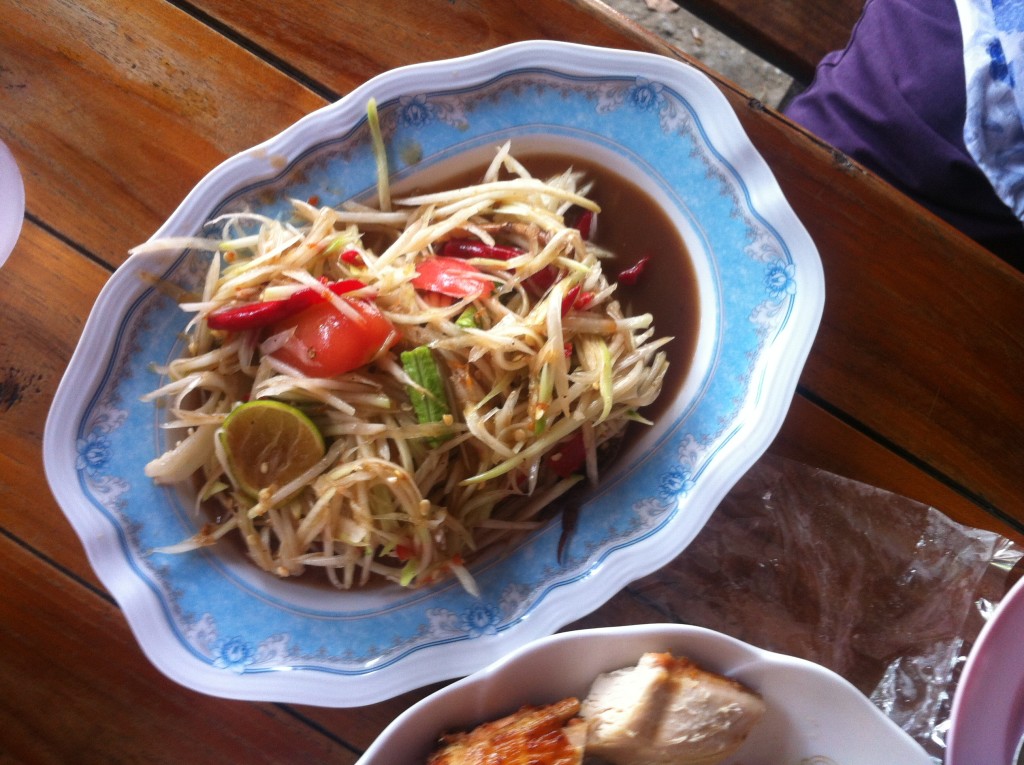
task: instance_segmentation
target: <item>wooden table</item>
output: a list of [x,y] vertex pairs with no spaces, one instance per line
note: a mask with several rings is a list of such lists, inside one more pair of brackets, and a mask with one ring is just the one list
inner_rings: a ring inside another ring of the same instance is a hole
[[[403,64],[464,54],[523,39],[546,38],[685,56],[594,0],[403,0],[384,3],[308,3],[297,0],[197,0],[187,3],[152,0],[0,0],[0,136],[20,164],[26,187],[27,213],[20,240],[0,275],[0,570],[0,760],[7,762],[352,762],[390,720],[431,687],[373,706],[346,710],[221,700],[192,692],[165,679],[143,656],[118,608],[94,576],[79,542],[46,487],[42,465],[42,435],[49,404],[99,290],[131,248],[151,234],[199,179],[219,161],[264,139],[380,72]],[[827,282],[826,312],[792,408],[771,451],[929,503],[962,523],[989,529],[1021,542],[1024,534],[1024,278],[854,164],[711,73],[721,87],[821,251]],[[602,623],[660,620],[661,616],[625,592],[595,616]]]

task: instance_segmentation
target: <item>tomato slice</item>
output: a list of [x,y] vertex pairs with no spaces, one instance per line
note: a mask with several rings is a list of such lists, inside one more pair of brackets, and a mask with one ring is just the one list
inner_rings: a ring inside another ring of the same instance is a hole
[[275,325],[272,329],[274,334],[294,328],[294,332],[285,344],[271,355],[294,367],[308,377],[333,377],[358,368],[368,363],[383,349],[392,347],[399,337],[393,325],[371,301],[343,299],[360,316],[357,320],[341,312],[330,302],[319,303]]
[[493,282],[489,277],[474,266],[460,259],[446,256],[433,256],[417,265],[417,275],[412,282],[413,286],[419,289],[442,294],[450,297],[461,298],[475,296],[488,297],[493,290]]

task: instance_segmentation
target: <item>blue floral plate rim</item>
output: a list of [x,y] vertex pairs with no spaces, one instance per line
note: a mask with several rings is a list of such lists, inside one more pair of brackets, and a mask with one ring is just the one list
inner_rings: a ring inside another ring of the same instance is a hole
[[[339,199],[358,195],[373,185],[372,159],[365,150],[364,108],[369,97],[376,97],[390,141],[417,145],[413,162],[394,161],[398,175],[486,148],[499,140],[564,146],[578,142],[630,173],[642,168],[647,189],[675,214],[697,263],[711,331],[671,416],[598,494],[565,566],[553,564],[559,531],[556,523],[527,538],[501,559],[477,566],[486,597],[475,602],[451,582],[428,592],[329,593],[269,580],[229,554],[215,552],[164,560],[149,551],[183,533],[186,501],[176,491],[148,486],[138,469],[157,450],[156,415],[136,400],[154,381],[141,369],[170,351],[172,306],[142,280],[144,272],[189,282],[201,272],[196,257],[131,257],[110,280],[97,301],[47,419],[43,453],[51,488],[83,542],[96,573],[118,601],[145,652],[160,669],[188,687],[221,696],[343,706],[371,703],[431,682],[467,674],[515,647],[544,636],[600,606],[624,585],[672,560],[698,532],[719,500],[765,448],[780,427],[820,318],[825,293],[817,251],[719,90],[696,70],[666,57],[553,42],[526,42],[454,60],[418,64],[381,75],[271,139],[223,163],[198,185],[155,236],[190,233],[219,210],[264,203],[271,210],[281,194],[334,193]],[[507,119],[510,103],[527,116],[519,123]],[[665,156],[674,157],[673,170],[660,166]],[[152,452],[131,447],[143,439]]]

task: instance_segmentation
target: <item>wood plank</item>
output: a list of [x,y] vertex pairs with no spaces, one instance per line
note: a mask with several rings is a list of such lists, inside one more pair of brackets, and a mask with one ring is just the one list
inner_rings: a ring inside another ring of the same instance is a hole
[[44,475],[42,446],[44,426],[53,397],[80,336],[85,319],[109,273],[33,223],[26,220],[17,246],[0,272],[0,292],[3,296],[4,332],[0,334],[0,476],[0,503],[5,508],[4,529],[98,587],[99,583],[74,532],[49,491]]
[[[379,73],[418,61],[452,58],[522,40],[551,39],[612,47],[640,47],[660,39],[647,35],[640,26],[597,0],[582,0],[546,5],[540,13],[534,0],[508,0],[499,4],[485,0],[398,0],[386,3],[353,5],[344,3],[322,4],[317,10],[319,34],[311,35],[307,27],[293,22],[308,12],[304,0],[281,0],[254,8],[245,0],[198,0],[194,5],[220,24],[246,37],[313,80],[342,95]],[[430,51],[430,56],[410,56],[410,51]]]
[[892,453],[876,441],[837,419],[803,397],[797,395],[779,434],[768,449],[771,453],[834,473],[840,476],[886,490],[931,506],[961,524],[998,533],[1020,544],[1024,544],[1024,533],[987,512],[965,496],[908,461]]
[[150,2],[140,5],[128,0],[41,0],[31,3],[0,1],[0,20],[4,41],[0,57],[0,90],[4,95],[4,108],[0,110],[0,132],[20,166],[25,179],[27,211],[110,264],[122,263],[128,249],[149,237],[170,214],[199,179],[224,158],[264,140],[324,103],[320,97],[168,3]]
[[815,68],[826,53],[844,48],[865,4],[860,0],[773,0],[769,2],[750,2],[746,0],[674,0],[678,4],[765,60],[776,66],[806,85],[813,79]]
[[0,664],[0,760],[7,762],[60,763],[144,762],[149,763],[272,763],[291,762],[354,763],[355,753],[276,705],[216,699],[183,688],[160,674],[141,653],[119,609],[65,576],[4,536],[0,536],[0,574],[6,582],[18,582],[0,598],[0,652],[5,658]]
[[[858,205],[864,184],[885,184],[856,170],[834,172],[823,181],[830,185],[835,203],[828,212],[819,207],[822,177],[794,164],[776,168],[779,181],[813,238],[830,244],[822,254],[825,267],[827,304],[822,325],[801,381],[812,394],[924,463],[931,465],[983,502],[1024,521],[1024,385],[1024,277],[893,191],[881,189],[893,204],[881,208]],[[945,243],[958,237],[964,245],[954,250]],[[903,225],[918,215],[919,225]]]

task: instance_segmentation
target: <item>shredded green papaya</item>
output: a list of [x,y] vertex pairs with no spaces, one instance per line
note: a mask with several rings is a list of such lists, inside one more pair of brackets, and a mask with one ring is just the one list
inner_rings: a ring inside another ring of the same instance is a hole
[[376,99],[370,98],[367,107],[367,115],[373,149],[377,167],[378,191],[378,199],[381,211],[391,211],[391,202],[389,182],[389,174],[386,151],[378,115]]
[[[362,588],[378,578],[413,588],[454,576],[471,594],[479,594],[466,564],[548,521],[542,510],[583,480],[593,487],[600,479],[599,451],[612,446],[659,394],[668,364],[666,338],[655,335],[650,314],[628,315],[602,265],[612,254],[573,225],[581,213],[601,210],[588,194],[594,182],[572,167],[545,180],[531,175],[504,144],[471,184],[402,196],[388,185],[389,153],[402,150],[385,144],[389,116],[370,101],[363,130],[378,169],[377,199],[349,200],[334,206],[293,198],[291,212],[274,219],[247,211],[220,215],[203,236],[154,240],[134,252],[176,251],[187,245],[209,261],[206,276],[188,293],[161,283],[189,315],[181,356],[153,369],[164,379],[144,398],[164,408],[171,437],[166,452],[147,464],[145,472],[161,485],[189,481],[225,520],[156,552],[177,554],[206,547],[227,534],[238,536],[255,566],[282,578],[319,570],[338,589]],[[278,400],[308,410],[326,445],[322,460],[285,484],[250,497],[236,483],[216,430],[239,401]],[[275,316],[273,302],[300,308],[311,294],[329,301],[343,323],[297,356],[290,347],[320,320],[320,310],[262,324],[210,327],[213,316]],[[568,465],[561,447],[581,429],[587,434]],[[342,357],[331,371],[305,362],[332,354]],[[474,290],[441,281],[476,273]],[[344,296],[333,285],[353,287]]]

